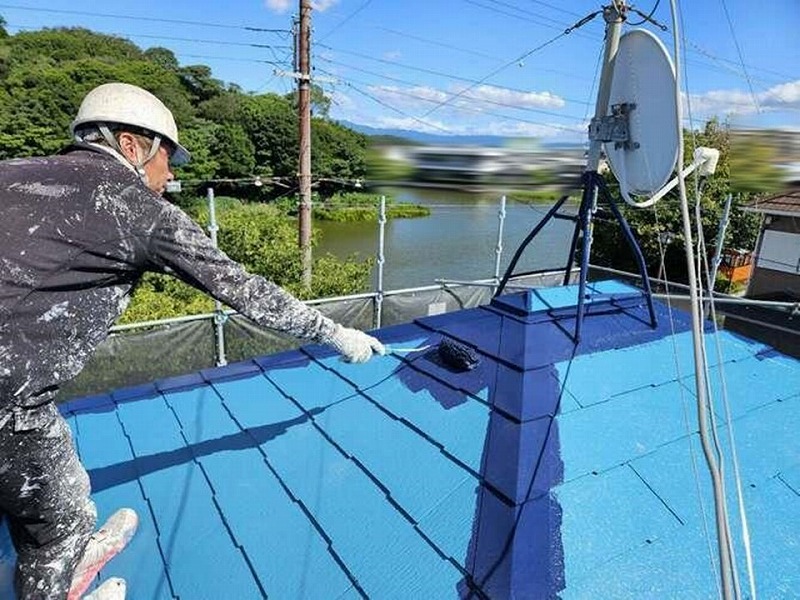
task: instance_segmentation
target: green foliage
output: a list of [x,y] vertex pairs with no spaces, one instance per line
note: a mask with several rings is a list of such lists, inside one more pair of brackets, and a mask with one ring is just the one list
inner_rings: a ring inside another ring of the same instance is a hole
[[189,126],[184,128],[180,134],[180,141],[190,152],[192,157],[190,162],[175,169],[174,173],[177,180],[186,180],[205,181],[215,178],[220,167],[219,158],[211,149],[216,137],[217,132],[220,126],[210,121],[202,119],[195,119]]
[[255,147],[241,125],[233,124],[226,127],[218,127],[216,134],[211,142],[211,155],[218,157],[217,161],[219,166],[215,176],[225,178],[239,178],[249,176],[255,169]]
[[128,308],[120,319],[120,323],[132,323],[166,318],[185,315],[207,313],[214,310],[214,302],[210,297],[182,282],[170,276],[152,273],[148,273],[143,278],[134,293],[133,298]]
[[167,48],[159,47],[153,47],[144,51],[144,57],[154,63],[166,69],[175,71],[179,68],[179,63],[173,52]]
[[337,178],[347,180],[364,178],[366,174],[366,159],[367,137],[333,122],[314,118],[312,124],[312,171],[320,178]]
[[538,203],[549,203],[559,199],[564,195],[564,191],[556,189],[537,189],[533,190],[515,190],[509,195],[509,199],[520,202],[533,204]]
[[[119,81],[141,86],[157,95],[172,111],[179,126],[182,141],[192,153],[193,161],[175,172],[178,178],[201,182],[213,179],[234,179],[255,176],[296,179],[299,149],[298,120],[293,95],[247,94],[236,86],[228,86],[214,77],[207,65],[180,65],[173,52],[163,46],[143,50],[128,40],[79,28],[58,28],[0,36],[0,159],[54,153],[69,142],[68,128],[82,99],[89,90],[102,83]],[[312,123],[313,171],[322,181],[319,191],[327,196],[341,186],[326,180],[350,180],[364,177],[366,169],[366,137],[323,118],[314,118]],[[318,87],[311,91],[317,116],[326,117],[331,102]],[[285,192],[285,188],[265,186],[260,190],[242,190],[242,196],[265,199]]]
[[[311,112],[313,116],[321,117],[326,119],[328,118],[331,105],[331,99],[325,95],[324,91],[320,86],[311,83],[310,94]],[[298,92],[296,90],[286,95],[286,97],[291,103],[293,108],[297,111],[298,105]]]
[[[362,292],[368,288],[372,264],[371,260],[343,262],[330,255],[319,257],[315,260],[311,290],[306,290],[301,283],[302,267],[297,246],[297,222],[288,218],[274,206],[259,204],[241,204],[237,199],[221,197],[217,199],[218,241],[220,248],[234,260],[242,264],[249,272],[260,275],[280,285],[299,297],[306,298],[343,295]],[[132,322],[213,311],[212,299],[169,276],[148,274],[136,290],[131,303],[121,322]],[[208,226],[208,214],[204,199],[198,197],[188,202],[201,225]]]
[[[244,93],[240,88],[216,80],[207,65],[181,65],[171,50],[159,46],[144,51],[128,40],[79,28],[58,28],[7,35],[0,16],[0,159],[56,153],[69,142],[69,127],[85,94],[99,84],[115,81],[135,84],[156,94],[172,111],[179,126],[181,142],[192,152],[191,163],[176,169],[176,177],[186,182],[185,190],[173,199],[191,213],[203,219],[205,209],[204,188],[209,180],[249,178],[253,176],[285,178],[290,186],[295,181],[298,162],[298,120],[292,96]],[[219,198],[220,246],[248,269],[294,291],[312,296],[345,294],[367,288],[371,264],[367,262],[344,263],[329,256],[317,258],[311,292],[302,289],[296,223],[272,206],[236,206],[238,201],[227,202]],[[317,190],[329,195],[342,186],[334,181],[364,178],[366,165],[366,137],[325,119],[330,102],[318,88],[311,95],[317,116],[312,123],[314,174],[327,180]],[[168,277],[149,274],[138,287],[123,322],[146,320],[210,310],[213,302],[202,294]],[[264,200],[285,194],[286,187],[215,185],[217,193],[234,193],[241,198]]]
[[[677,192],[673,191],[650,209],[638,209],[627,206],[620,200],[620,207],[642,249],[649,273],[656,277],[661,269],[661,245],[664,249],[663,266],[670,280],[684,282],[688,281],[682,217]],[[705,182],[700,199],[700,217],[706,249],[710,258],[713,254],[715,241],[726,198],[730,188],[730,137],[728,128],[713,120],[708,122],[702,131],[687,132],[685,136],[685,163],[691,162],[694,147],[706,146],[719,149],[721,154],[716,173]],[[635,272],[637,268],[631,252],[616,221],[611,218],[597,223],[594,229],[592,263]],[[725,237],[725,247],[753,249],[759,228],[759,216],[740,210],[741,205],[749,200],[751,196],[736,194],[732,205],[731,218]],[[687,182],[690,205],[694,204],[694,180],[690,177]],[[615,198],[619,199],[618,188],[609,175],[609,186]],[[694,232],[696,219],[692,210],[692,226]]]

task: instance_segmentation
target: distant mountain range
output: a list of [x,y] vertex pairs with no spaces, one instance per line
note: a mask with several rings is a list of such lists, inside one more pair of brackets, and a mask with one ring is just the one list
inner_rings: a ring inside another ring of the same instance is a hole
[[[507,146],[514,140],[519,142],[520,138],[511,138],[502,136],[484,135],[441,135],[409,130],[376,128],[347,121],[340,121],[340,124],[360,133],[373,137],[387,137],[396,138],[417,144],[444,146],[466,146],[499,147]],[[550,143],[546,141],[540,141],[541,145],[548,147],[580,148],[583,144],[573,143]],[[531,137],[532,142],[536,141]]]

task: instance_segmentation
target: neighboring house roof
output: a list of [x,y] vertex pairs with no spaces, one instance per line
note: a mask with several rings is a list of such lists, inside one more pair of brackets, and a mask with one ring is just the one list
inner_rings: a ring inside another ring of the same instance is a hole
[[800,216],[800,190],[794,190],[759,200],[752,201],[743,207],[745,211],[756,212],[770,215],[787,216],[796,217]]
[[[580,345],[573,345],[575,285],[501,297],[489,306],[430,317],[376,332],[393,352],[362,365],[347,364],[320,345],[71,402],[62,406],[91,477],[101,521],[121,505],[135,507],[141,518],[140,532],[100,576],[125,576],[132,599],[307,598],[571,598],[716,597],[713,500],[697,432],[689,324],[686,314],[657,302],[658,326],[653,330],[640,296],[618,282],[593,283]],[[710,383],[718,390],[723,368],[735,434],[760,596],[783,597],[800,588],[800,447],[800,363],[758,343],[722,331],[709,345]],[[435,346],[446,336],[476,348],[481,361],[475,370],[459,372],[442,363]],[[731,462],[727,462],[729,510],[733,522],[738,514]],[[717,404],[714,412],[723,448],[728,451],[725,408]],[[10,565],[8,541],[0,537],[0,564]],[[735,526],[737,562],[745,564],[739,526]]]

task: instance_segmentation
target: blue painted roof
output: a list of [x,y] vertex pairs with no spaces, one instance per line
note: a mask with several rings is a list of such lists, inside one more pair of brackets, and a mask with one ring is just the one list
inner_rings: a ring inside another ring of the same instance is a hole
[[[139,511],[141,528],[129,547],[100,575],[125,577],[133,599],[306,598],[578,598],[711,597],[716,595],[713,502],[696,425],[691,339],[687,314],[656,304],[660,324],[653,330],[640,297],[618,282],[594,285],[580,345],[573,345],[575,287],[546,289],[503,297],[489,306],[422,319],[376,332],[387,345],[404,349],[360,366],[346,363],[319,345],[62,405],[91,478],[101,520],[123,504]],[[800,450],[800,363],[760,344],[725,332],[709,334],[710,382],[719,391],[724,376],[736,438],[758,586],[762,597],[786,597],[800,586]],[[475,347],[482,361],[475,370],[457,373],[441,361],[434,346],[445,336]],[[726,410],[718,403],[715,414],[723,448],[729,448]],[[733,479],[727,478],[732,520],[738,515]],[[8,541],[0,535],[0,557],[9,557]],[[745,564],[737,525],[737,562]]]

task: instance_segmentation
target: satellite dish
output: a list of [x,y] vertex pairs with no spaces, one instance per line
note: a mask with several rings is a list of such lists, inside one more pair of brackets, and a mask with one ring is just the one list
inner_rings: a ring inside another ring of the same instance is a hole
[[675,87],[676,83],[675,69],[666,49],[660,40],[647,30],[634,29],[621,36],[614,67],[609,102],[609,114],[627,114],[628,142],[606,142],[605,149],[612,170],[620,183],[621,192],[627,198],[629,194],[644,196],[652,194],[664,186],[675,168],[679,143]]

